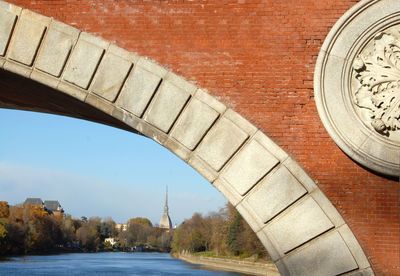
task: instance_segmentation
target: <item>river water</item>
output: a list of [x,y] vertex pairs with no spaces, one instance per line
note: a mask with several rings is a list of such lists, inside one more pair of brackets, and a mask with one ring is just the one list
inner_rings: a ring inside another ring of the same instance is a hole
[[153,253],[135,253],[110,252],[106,253],[78,253],[54,255],[12,257],[4,260],[0,260],[0,275],[25,275],[34,276],[38,275],[42,276],[73,275],[163,275],[190,275],[213,276],[223,276],[244,275],[235,273],[219,271],[208,270],[201,266],[191,264],[172,258],[169,254]]

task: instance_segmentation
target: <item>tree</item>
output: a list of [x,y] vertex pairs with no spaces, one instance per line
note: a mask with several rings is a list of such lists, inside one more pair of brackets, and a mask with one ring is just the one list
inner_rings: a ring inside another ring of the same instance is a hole
[[8,202],[4,201],[0,201],[0,218],[8,218],[10,214]]

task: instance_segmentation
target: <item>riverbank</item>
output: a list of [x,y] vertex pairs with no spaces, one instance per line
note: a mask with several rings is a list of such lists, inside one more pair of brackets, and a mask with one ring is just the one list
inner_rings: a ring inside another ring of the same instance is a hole
[[194,264],[199,264],[211,268],[215,269],[242,273],[252,275],[257,275],[278,276],[280,275],[276,266],[272,263],[264,263],[247,261],[231,259],[219,258],[200,256],[196,256],[189,254],[170,254],[175,258]]

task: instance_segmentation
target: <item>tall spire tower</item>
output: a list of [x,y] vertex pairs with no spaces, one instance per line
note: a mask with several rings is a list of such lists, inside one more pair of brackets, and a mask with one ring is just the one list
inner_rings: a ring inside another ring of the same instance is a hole
[[171,220],[168,213],[168,185],[166,188],[166,197],[165,201],[164,212],[161,219],[160,220],[159,224],[159,228],[168,229],[172,229],[172,225]]

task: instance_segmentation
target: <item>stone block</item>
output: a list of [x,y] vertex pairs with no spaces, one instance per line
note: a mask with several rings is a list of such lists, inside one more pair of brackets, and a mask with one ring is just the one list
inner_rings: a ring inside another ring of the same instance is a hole
[[32,71],[32,68],[30,67],[25,66],[20,63],[9,61],[11,60],[8,60],[4,63],[3,68],[5,69],[12,72],[27,78],[29,78],[30,75]]
[[11,37],[12,33],[17,17],[17,15],[5,9],[0,9],[0,56],[4,56],[6,52],[7,47]]
[[279,260],[275,262],[275,264],[278,269],[281,276],[289,276],[291,275],[289,271],[283,263],[283,262]]
[[203,90],[198,88],[194,96],[194,97],[199,100],[206,104],[215,110],[219,113],[222,114],[225,112],[226,108],[226,106],[220,102],[215,98],[210,95]]
[[255,140],[251,140],[248,144],[243,147],[240,151],[230,162],[222,173],[221,177],[223,177],[240,195],[244,195],[263,177],[275,166],[279,163],[279,160],[274,157],[271,153]]
[[196,151],[199,156],[211,166],[214,170],[219,171],[224,165],[247,139],[249,135],[229,119],[222,117],[211,129],[205,137],[200,145]]
[[29,16],[23,16],[19,21],[16,27],[16,30],[12,41],[10,47],[8,58],[23,64],[27,66],[32,66],[35,57],[46,28],[44,24],[35,20]]
[[84,101],[87,95],[87,91],[86,91],[66,82],[64,82],[60,81],[57,87],[58,90],[71,96],[81,101]]
[[218,174],[215,170],[214,170],[205,162],[202,159],[195,155],[192,155],[188,163],[191,167],[192,167],[207,180],[211,183],[217,178]]
[[160,77],[160,78],[164,78],[166,75],[168,71],[164,68],[152,61],[144,57],[142,57],[138,60],[137,65],[143,69],[147,70],[147,71]]
[[308,276],[333,275],[340,275],[358,268],[357,264],[340,235],[336,232],[333,232],[316,240],[310,244],[305,245],[304,247],[284,258],[283,261],[290,273],[290,275]]
[[242,197],[234,191],[228,183],[226,183],[223,179],[219,178],[215,180],[213,184],[225,197],[233,206],[235,206],[241,201],[243,197]]
[[288,155],[284,150],[283,150],[275,143],[272,140],[259,130],[255,133],[254,137],[254,141],[255,140],[266,149],[273,155],[281,162],[282,162],[287,159]]
[[297,180],[284,166],[281,166],[274,171],[260,182],[248,195],[243,202],[244,205],[248,205],[264,223],[270,220],[298,199],[307,193],[307,192],[304,188]]
[[19,7],[9,3],[2,0],[0,0],[0,10],[7,11],[5,12],[10,12],[14,14],[19,15],[21,13],[22,9],[22,8]]
[[38,70],[33,70],[30,75],[30,78],[45,85],[56,89],[60,82],[60,79]]
[[47,33],[45,37],[35,65],[35,69],[36,68],[51,75],[56,77],[60,77],[71,51],[78,38],[80,31],[72,27],[57,21],[53,21],[50,25]]
[[104,57],[97,71],[96,77],[93,83],[92,90],[96,94],[101,96],[109,101],[114,102],[129,72],[132,65],[131,62],[116,55],[108,51]]
[[161,85],[158,92],[155,96],[153,100],[148,108],[144,117],[145,120],[167,134],[188,100],[190,96],[190,93],[176,86],[168,81],[164,81]]
[[330,220],[335,226],[335,227],[339,227],[344,224],[345,224],[345,222],[342,217],[336,209],[329,200],[323,193],[319,188],[316,188],[310,195],[318,204],[324,211],[324,213],[328,216]]
[[[256,234],[259,239],[264,246],[267,250],[271,258],[275,263],[276,265],[277,260],[279,260],[281,256],[280,257],[279,253],[274,247],[268,236],[264,230],[259,230],[261,231],[256,232]],[[281,269],[278,270],[281,272]]]
[[184,146],[182,145],[178,142],[172,139],[167,139],[164,143],[163,145],[180,158],[185,161],[188,161],[189,157],[190,157],[191,151]]
[[287,158],[283,163],[283,164],[296,178],[307,190],[310,193],[316,189],[317,187],[316,183],[311,179],[308,175],[300,166],[297,162],[290,158]]
[[186,91],[191,94],[194,94],[197,89],[197,87],[193,84],[187,81],[183,78],[171,72],[168,72],[164,79],[171,83],[172,83],[176,86]]
[[137,64],[132,71],[125,84],[121,91],[116,104],[120,107],[132,113],[138,117],[142,117],[143,114],[161,81],[161,77],[158,76],[142,68]]
[[196,99],[192,99],[183,113],[180,117],[171,133],[172,137],[177,140],[189,149],[192,150],[195,148],[218,117],[220,115],[216,111],[207,105],[200,101]]
[[257,128],[244,118],[236,112],[231,109],[227,109],[225,113],[224,112],[224,117],[232,121],[233,122],[240,128],[250,136],[252,136],[257,130]]
[[135,128],[137,131],[155,141],[161,145],[163,145],[168,138],[168,136],[164,133],[158,129],[144,121],[137,118],[138,117],[130,116],[128,121],[127,119],[128,124],[129,123],[133,121],[131,120],[137,120],[138,122],[136,127]]
[[319,206],[311,197],[307,197],[302,201],[292,207],[270,222],[265,228],[274,246],[281,252],[285,253],[310,240],[330,229],[335,227]]
[[366,269],[370,267],[370,266],[369,262],[364,253],[360,245],[356,239],[353,233],[347,224],[346,224],[337,229],[339,232],[344,241],[351,252],[357,263],[359,268],[362,269]]
[[261,229],[264,225],[264,224],[256,214],[253,209],[249,208],[247,205],[241,204],[239,203],[236,207],[237,210],[246,221],[252,230],[256,233],[261,230]]
[[85,100],[85,102],[94,107],[102,111],[107,114],[112,115],[114,108],[115,108],[113,104],[100,97],[95,95],[96,94],[88,94]]
[[90,83],[101,60],[106,47],[109,44],[96,37],[89,35],[85,33],[81,33],[80,37],[72,53],[67,66],[64,76],[63,75],[64,80],[68,82],[78,86],[84,89],[88,89]]

